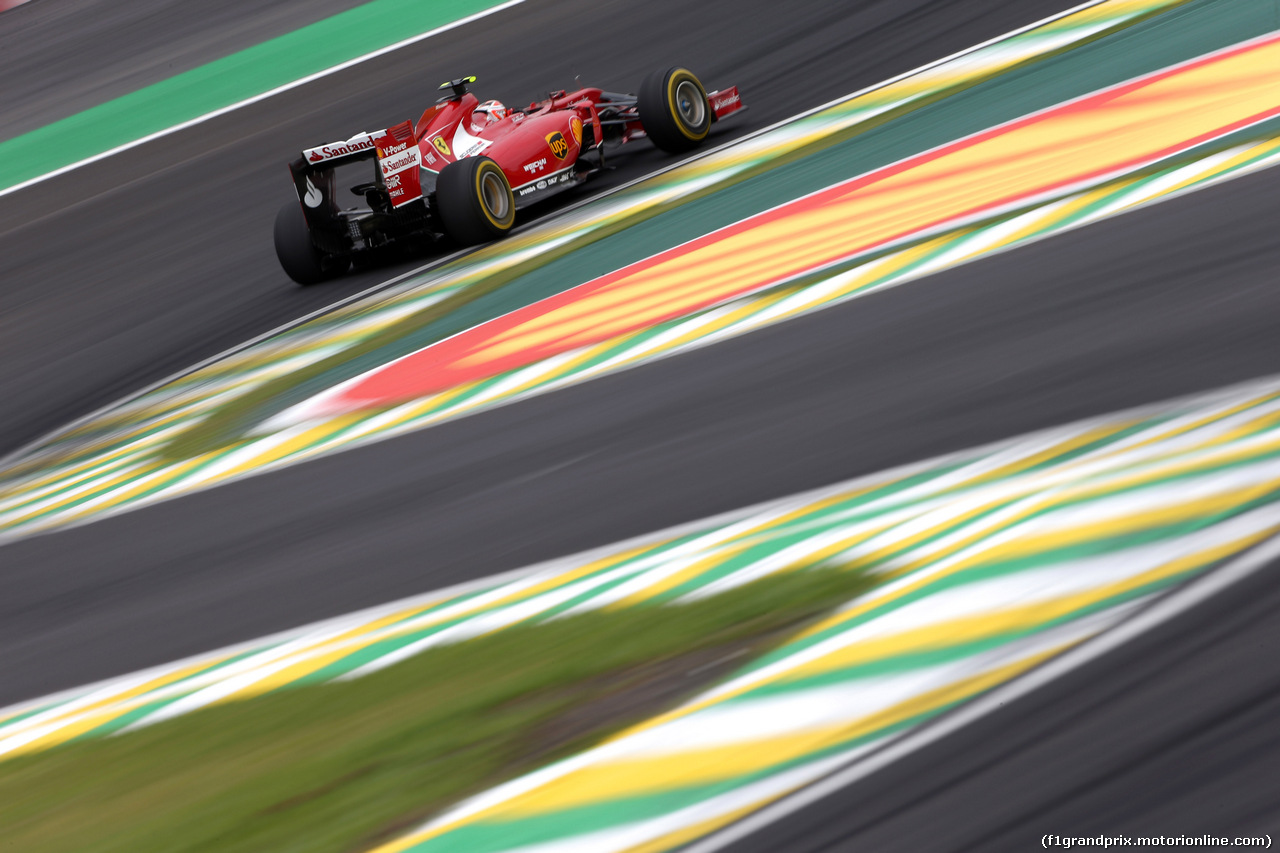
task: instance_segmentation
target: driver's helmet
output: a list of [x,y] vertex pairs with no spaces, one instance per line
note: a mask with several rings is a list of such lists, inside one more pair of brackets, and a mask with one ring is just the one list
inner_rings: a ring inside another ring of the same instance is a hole
[[478,105],[471,115],[471,121],[474,128],[481,129],[491,124],[498,122],[508,114],[507,107],[497,100],[489,100]]

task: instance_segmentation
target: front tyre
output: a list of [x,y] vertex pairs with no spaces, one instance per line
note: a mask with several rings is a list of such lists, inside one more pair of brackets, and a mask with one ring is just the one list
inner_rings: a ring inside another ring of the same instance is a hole
[[288,276],[297,283],[307,285],[318,283],[346,271],[350,264],[342,258],[329,257],[320,252],[314,244],[304,215],[298,203],[294,201],[284,205],[277,214],[274,229],[274,245],[279,262]]
[[658,148],[671,153],[685,152],[698,146],[708,137],[712,120],[712,114],[705,89],[693,73],[684,68],[675,67],[648,75],[638,91],[638,113],[646,134]]
[[462,245],[472,245],[485,242],[504,235],[513,227],[515,216],[515,201],[509,182],[496,162],[487,157],[469,157],[447,165],[439,174],[435,192],[435,204],[446,234]]

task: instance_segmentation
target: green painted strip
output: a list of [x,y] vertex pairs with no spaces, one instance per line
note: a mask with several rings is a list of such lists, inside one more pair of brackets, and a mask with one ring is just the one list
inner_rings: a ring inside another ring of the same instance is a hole
[[464,850],[470,853],[511,853],[526,845],[552,844],[593,832],[606,831],[628,823],[660,818],[697,802],[703,802],[718,795],[730,793],[752,783],[834,756],[851,748],[880,739],[915,725],[946,710],[956,703],[951,703],[859,736],[850,737],[809,753],[762,767],[752,772],[705,783],[670,787],[659,792],[616,799],[604,799],[596,803],[506,819],[488,818],[467,823],[444,835],[404,848],[407,853],[450,853]]
[[47,491],[41,489],[32,493],[30,498],[13,504],[7,511],[19,511],[24,507],[43,501],[52,500],[83,486],[90,481],[115,476],[132,465],[140,463],[140,454],[135,452],[104,464],[95,466],[62,482],[58,487]]
[[77,742],[106,736],[116,733],[158,711],[175,700],[171,699],[152,701],[140,706],[76,736],[67,742]]
[[1150,596],[1179,582],[1196,571],[1190,571],[1171,578],[1145,585],[1123,593],[1101,599],[1057,617],[1019,629],[994,633],[981,639],[928,649],[911,651],[810,675],[786,675],[780,679],[766,681],[748,691],[725,700],[724,705],[738,704],[772,696],[785,696],[799,691],[843,684],[856,680],[866,680],[909,673],[913,671],[960,661],[989,652],[993,652],[1017,642],[1096,614],[1101,614],[1118,606]]
[[[90,501],[117,490],[127,489],[141,479],[154,475],[163,468],[153,464],[139,470],[136,475],[112,486],[99,487],[86,493],[79,498],[62,506],[47,509],[23,521],[22,525],[30,525],[48,517],[73,510]],[[249,442],[241,442],[216,453],[204,462],[180,474],[171,474],[152,488],[147,489],[143,494],[153,494],[161,489],[180,481],[190,478],[233,453],[243,449]]]
[[0,722],[0,736],[4,735],[4,729],[42,713],[55,708],[62,704],[61,702],[52,702],[41,704],[26,711],[19,713]]
[[[505,5],[489,0],[454,0],[449,4],[404,0],[373,0],[363,5],[199,67],[4,142],[0,144],[0,191],[223,109],[479,13]],[[423,81],[424,106],[435,81]],[[404,118],[416,118],[415,105],[406,104]]]
[[[1102,536],[1069,546],[1039,551],[1032,555],[1011,559],[984,561],[964,570],[941,576],[904,595],[883,602],[858,616],[808,636],[785,649],[761,657],[742,671],[747,672],[765,668],[799,649],[814,645],[909,605],[926,600],[944,591],[962,588],[977,582],[987,581],[1057,564],[1061,565],[1160,542],[1208,528],[1273,502],[1276,495],[1273,491],[1221,512],[1200,517],[1178,524],[1164,525],[1121,536]],[[1210,558],[1189,566],[1178,575],[1150,583],[1124,594],[1121,598],[1161,588],[1219,561]],[[985,538],[1007,532],[1007,527],[1000,527]]]

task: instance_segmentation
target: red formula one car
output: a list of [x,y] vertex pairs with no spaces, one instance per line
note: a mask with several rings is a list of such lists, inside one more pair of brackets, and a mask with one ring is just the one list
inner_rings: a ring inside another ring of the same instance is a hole
[[495,100],[482,103],[466,88],[474,76],[442,84],[446,94],[418,120],[303,151],[289,166],[298,197],[278,212],[274,235],[277,255],[286,273],[298,283],[311,284],[347,271],[354,260],[396,248],[419,246],[445,235],[466,246],[503,236],[514,224],[515,210],[581,183],[604,168],[605,147],[645,136],[662,150],[682,153],[705,141],[713,123],[743,108],[736,86],[708,94],[696,76],[681,67],[649,75],[635,96],[586,87],[572,92],[559,91],[521,111],[509,111]]

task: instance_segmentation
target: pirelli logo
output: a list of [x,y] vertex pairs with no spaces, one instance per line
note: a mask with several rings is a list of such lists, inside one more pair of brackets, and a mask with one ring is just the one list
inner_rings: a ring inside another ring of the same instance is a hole
[[546,140],[552,153],[557,159],[562,160],[566,157],[569,146],[562,133],[558,131],[546,136]]

